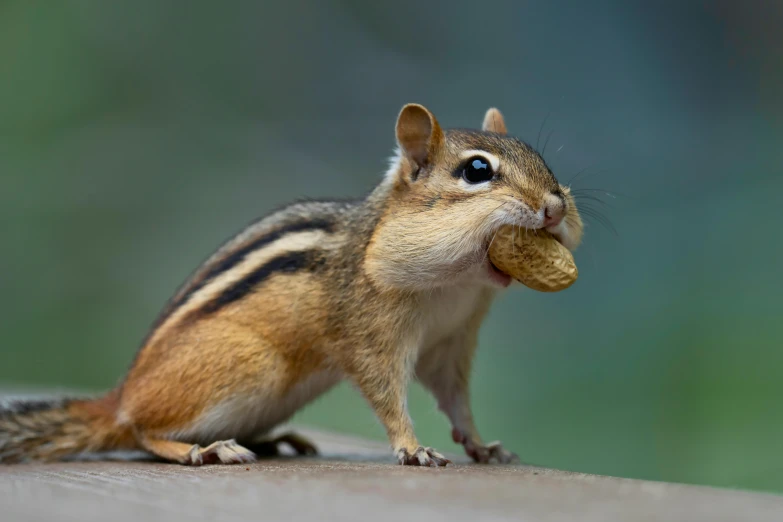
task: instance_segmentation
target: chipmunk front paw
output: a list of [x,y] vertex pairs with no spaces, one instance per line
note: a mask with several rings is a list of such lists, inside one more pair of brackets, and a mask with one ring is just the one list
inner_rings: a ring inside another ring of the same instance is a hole
[[477,443],[468,438],[465,434],[455,428],[452,433],[453,442],[462,444],[467,455],[471,457],[475,462],[485,464],[504,464],[519,463],[519,458],[516,454],[505,449],[499,441],[493,442],[485,445]]
[[445,466],[452,462],[436,451],[432,448],[427,448],[419,446],[413,453],[404,448],[400,449],[396,452],[399,464],[404,465],[420,466],[439,467]]

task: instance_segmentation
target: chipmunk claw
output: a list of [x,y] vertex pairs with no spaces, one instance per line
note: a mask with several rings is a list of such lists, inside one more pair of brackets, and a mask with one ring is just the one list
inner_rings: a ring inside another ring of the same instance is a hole
[[462,444],[467,455],[473,459],[476,463],[485,464],[511,464],[520,462],[519,457],[514,453],[505,449],[500,441],[496,441],[485,445],[475,442],[467,438],[461,431],[454,429],[451,434],[454,442]]
[[443,467],[452,462],[436,451],[432,448],[419,446],[412,454],[405,447],[397,451],[397,458],[400,465],[438,467]]
[[489,456],[488,463],[511,464],[518,463],[520,462],[518,455],[504,448],[500,441],[495,441],[486,446]]

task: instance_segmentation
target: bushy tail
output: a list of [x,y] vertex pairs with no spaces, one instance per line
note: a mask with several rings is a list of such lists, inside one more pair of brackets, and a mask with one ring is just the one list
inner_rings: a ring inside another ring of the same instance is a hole
[[132,449],[137,447],[133,436],[129,429],[118,426],[115,420],[117,395],[113,392],[103,398],[93,399],[15,400],[0,402],[0,464],[39,461],[54,461],[81,454],[106,451]]

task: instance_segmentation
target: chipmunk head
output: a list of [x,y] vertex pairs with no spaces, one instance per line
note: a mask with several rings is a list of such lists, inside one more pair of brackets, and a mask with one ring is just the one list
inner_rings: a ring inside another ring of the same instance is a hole
[[400,113],[396,125],[397,153],[381,187],[386,191],[389,203],[367,249],[366,266],[371,277],[379,283],[399,288],[423,289],[459,283],[469,280],[507,287],[511,279],[499,272],[488,260],[487,251],[494,234],[501,225],[511,224],[520,227],[520,232],[545,228],[570,250],[574,250],[581,241],[583,225],[570,189],[559,183],[541,156],[532,147],[508,134],[502,114],[493,107],[486,112],[481,130],[444,130],[430,111],[418,104],[407,104]]

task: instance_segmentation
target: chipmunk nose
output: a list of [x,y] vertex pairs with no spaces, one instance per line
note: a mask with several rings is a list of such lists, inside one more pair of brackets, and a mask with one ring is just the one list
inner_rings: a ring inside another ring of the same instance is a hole
[[543,226],[547,228],[556,226],[560,224],[565,216],[565,205],[562,199],[555,196],[549,198],[544,208],[544,219]]

